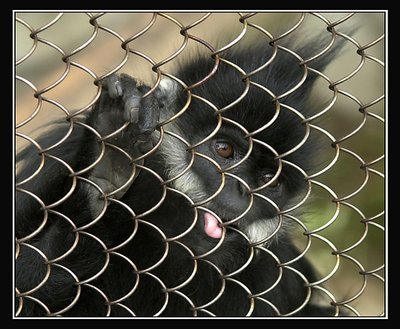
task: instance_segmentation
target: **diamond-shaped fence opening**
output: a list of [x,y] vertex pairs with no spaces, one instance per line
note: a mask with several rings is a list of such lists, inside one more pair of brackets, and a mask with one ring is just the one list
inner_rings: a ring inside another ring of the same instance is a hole
[[384,177],[385,127],[384,70],[385,12],[330,13],[300,12],[249,13],[131,12],[94,13],[15,12],[15,142],[17,151],[15,193],[15,317],[26,316],[178,316],[381,316],[385,314],[385,202]]

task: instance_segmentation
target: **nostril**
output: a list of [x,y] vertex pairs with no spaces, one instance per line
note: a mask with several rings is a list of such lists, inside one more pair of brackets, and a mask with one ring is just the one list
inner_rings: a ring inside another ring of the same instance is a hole
[[237,184],[238,184],[238,188],[240,195],[245,196],[246,196],[248,195],[248,191],[245,186],[238,181]]

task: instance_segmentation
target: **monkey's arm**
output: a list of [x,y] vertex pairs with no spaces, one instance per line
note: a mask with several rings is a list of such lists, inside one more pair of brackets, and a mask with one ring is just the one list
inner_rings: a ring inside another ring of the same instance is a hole
[[[140,84],[135,80],[126,75],[112,75],[103,81],[102,93],[88,118],[86,123],[93,128],[101,137],[93,147],[97,148],[98,153],[101,153],[101,148],[105,146],[101,159],[89,172],[87,178],[101,187],[104,193],[108,194],[123,186],[125,187],[113,196],[120,199],[138,174],[138,169],[131,164],[134,160],[150,150],[153,146],[151,136],[154,131],[159,120],[159,111],[160,107],[157,98],[152,94],[142,97],[150,88]],[[85,145],[81,151],[86,152]],[[90,149],[89,154],[94,153]]]
[[[72,133],[61,143],[44,154],[44,165],[40,164],[42,157],[33,145],[19,153],[17,160],[24,162],[16,181],[21,182],[32,175],[31,179],[18,186],[17,200],[16,233],[18,238],[22,238],[34,232],[43,220],[43,211],[40,203],[47,207],[58,203],[57,209],[62,212],[73,215],[78,226],[87,221],[89,217],[94,219],[105,206],[101,196],[111,194],[113,198],[121,198],[137,176],[136,159],[152,148],[152,135],[158,123],[160,107],[158,99],[153,93],[143,97],[150,88],[140,84],[134,79],[125,75],[113,75],[102,81],[101,95],[82,125],[74,123]],[[58,143],[65,135],[65,129],[55,125],[52,130],[38,138],[38,144],[44,148]],[[62,159],[75,173],[71,173],[62,162],[56,159]],[[77,187],[73,187],[73,179],[77,175]],[[35,200],[29,193],[33,193],[40,201]],[[73,188],[73,192],[68,198],[64,198]],[[34,174],[40,166],[40,171]],[[91,214],[87,214],[87,209]]]
[[[136,80],[124,75],[110,77],[103,82],[101,96],[82,124],[75,122],[71,133],[65,139],[65,130],[57,125],[49,132],[37,139],[37,143],[43,148],[53,145],[58,145],[41,155],[33,145],[19,153],[18,159],[25,162],[17,178],[19,183],[16,195],[16,220],[15,227],[18,249],[16,264],[16,272],[17,304],[27,290],[37,289],[28,295],[37,298],[50,307],[50,313],[65,308],[76,294],[77,286],[75,281],[69,273],[55,266],[51,266],[51,273],[42,288],[38,288],[46,274],[46,260],[52,260],[64,255],[59,262],[71,270],[81,281],[96,274],[104,265],[105,260],[98,242],[84,234],[80,234],[78,245],[73,245],[77,235],[74,229],[92,223],[90,229],[98,235],[102,232],[104,241],[108,240],[108,233],[102,220],[95,226],[96,218],[104,208],[106,200],[99,198],[103,194],[110,194],[119,189],[111,197],[120,198],[134,180],[138,172],[134,170],[136,159],[152,147],[151,136],[158,122],[159,106],[157,99],[153,94],[142,97],[150,88],[138,84]],[[45,313],[42,306],[24,297],[24,305],[20,315],[41,315]],[[25,246],[24,243],[38,249],[41,253]],[[73,250],[67,257],[65,253],[69,250]]]

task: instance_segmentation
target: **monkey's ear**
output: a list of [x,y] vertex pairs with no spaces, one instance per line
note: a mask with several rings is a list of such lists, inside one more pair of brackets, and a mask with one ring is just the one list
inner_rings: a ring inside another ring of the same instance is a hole
[[163,76],[155,92],[155,95],[160,107],[163,108],[167,108],[177,99],[178,95],[178,93],[181,88],[178,83],[174,80],[168,77]]

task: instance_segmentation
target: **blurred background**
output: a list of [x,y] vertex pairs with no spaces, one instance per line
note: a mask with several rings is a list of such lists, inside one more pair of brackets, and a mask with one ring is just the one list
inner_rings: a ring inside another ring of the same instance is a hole
[[[15,102],[16,146],[18,150],[29,142],[26,137],[33,138],[49,127],[52,121],[65,119],[66,113],[73,114],[89,107],[99,88],[92,82],[112,71],[123,72],[154,85],[158,74],[151,69],[157,64],[163,73],[173,73],[177,62],[199,50],[208,51],[207,47],[192,39],[187,40],[180,32],[184,26],[189,28],[187,33],[205,41],[216,50],[241,38],[237,43],[247,44],[262,38],[269,42],[268,32],[275,40],[290,30],[294,40],[309,40],[320,34],[325,35],[319,41],[321,52],[329,43],[333,35],[326,30],[329,24],[334,26],[338,38],[346,39],[344,48],[324,72],[331,82],[338,82],[339,91],[332,102],[332,93],[326,80],[320,78],[316,87],[314,103],[318,111],[328,108],[326,112],[310,122],[323,130],[314,129],[313,133],[319,134],[324,147],[318,155],[317,164],[311,195],[301,208],[301,217],[311,235],[311,244],[306,254],[317,268],[327,290],[340,302],[345,301],[360,314],[371,316],[381,315],[385,309],[384,263],[385,259],[385,234],[384,229],[385,189],[384,178],[385,126],[383,121],[385,114],[384,92],[385,72],[383,65],[385,45],[385,12],[332,13],[259,13],[246,19],[247,25],[242,23],[238,13],[177,13],[155,14],[146,12],[136,13],[89,13],[73,12],[61,13],[17,12],[15,23]],[[301,250],[309,247],[300,225],[294,236]],[[120,46],[127,40],[130,52]],[[339,252],[340,256],[332,254],[333,249]]]

